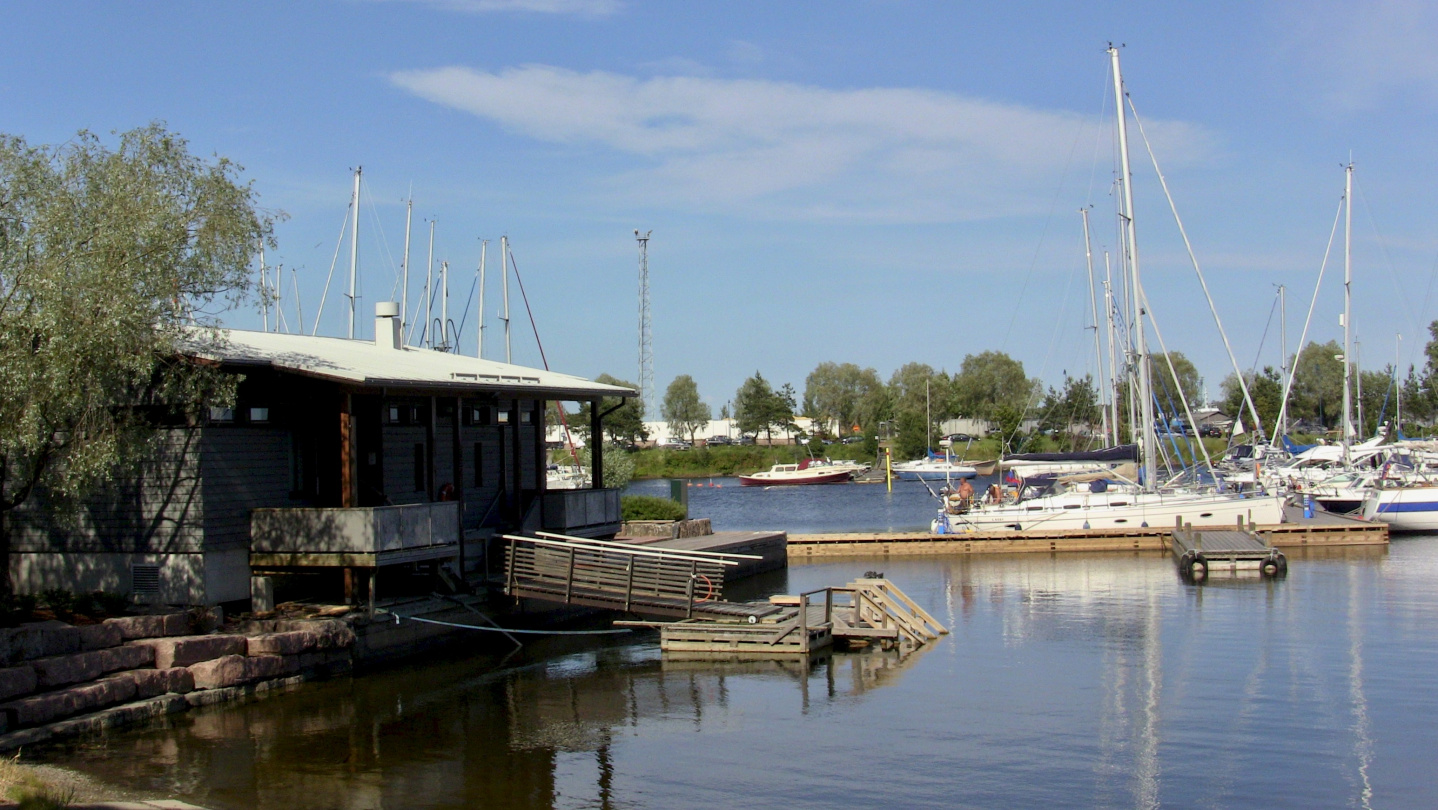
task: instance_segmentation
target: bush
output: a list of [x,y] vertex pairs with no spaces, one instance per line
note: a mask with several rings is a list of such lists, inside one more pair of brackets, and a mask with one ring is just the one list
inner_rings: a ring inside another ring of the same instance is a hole
[[670,499],[652,496],[629,495],[621,497],[621,518],[626,521],[645,520],[681,520],[687,518],[687,510],[684,505]]
[[61,588],[52,588],[42,591],[41,598],[44,604],[58,616],[70,615],[75,608],[76,598],[74,594],[68,590]]

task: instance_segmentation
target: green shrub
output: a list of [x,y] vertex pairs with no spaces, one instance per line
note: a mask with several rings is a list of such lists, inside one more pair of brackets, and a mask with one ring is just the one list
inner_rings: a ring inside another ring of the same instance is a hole
[[62,588],[53,588],[42,591],[41,599],[45,605],[57,615],[67,615],[73,612],[75,606],[76,598],[72,592]]
[[89,595],[89,599],[93,607],[93,612],[110,616],[120,616],[126,613],[130,604],[127,596],[123,594],[100,591],[96,591]]
[[687,510],[684,505],[666,498],[638,495],[629,495],[621,497],[621,511],[622,519],[627,521],[642,520],[681,520],[687,518]]

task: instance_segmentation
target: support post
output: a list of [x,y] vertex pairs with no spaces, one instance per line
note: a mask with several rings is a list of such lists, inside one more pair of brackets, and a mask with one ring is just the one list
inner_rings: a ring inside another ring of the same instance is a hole
[[[466,483],[463,476],[464,464],[464,455],[462,450],[461,429],[462,398],[457,395],[454,399],[452,425],[452,467],[458,516],[457,532],[458,552],[457,562],[458,566],[458,575],[467,592],[468,584],[465,572],[465,530],[464,526],[465,508],[465,494]],[[480,460],[476,458],[475,463],[479,464]]]
[[347,392],[342,398],[340,426],[341,442],[341,473],[340,477],[341,489],[341,508],[352,508],[358,505],[357,491],[358,487],[357,463],[352,396]]
[[377,579],[377,567],[369,569],[368,596],[368,602],[369,616],[373,618],[375,610]]
[[591,402],[590,421],[591,483],[591,489],[602,489],[604,480],[602,418],[599,409],[602,400],[596,399]]
[[513,498],[513,523],[516,531],[522,530],[522,524],[524,516],[522,468],[523,458],[520,425],[520,416],[519,399],[510,399],[510,408],[509,413],[512,468]]
[[425,434],[426,458],[426,487],[429,502],[435,502],[437,498],[436,484],[437,472],[435,468],[436,458],[436,424],[438,412],[437,405],[437,396],[428,396],[429,417],[427,421]]

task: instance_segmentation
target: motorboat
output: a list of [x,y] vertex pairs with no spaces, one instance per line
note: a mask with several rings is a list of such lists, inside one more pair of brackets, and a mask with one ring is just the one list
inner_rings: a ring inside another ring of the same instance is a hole
[[952,479],[974,478],[978,471],[973,467],[962,464],[953,459],[940,457],[922,459],[894,464],[891,468],[894,476],[902,480],[942,481]]
[[751,474],[738,476],[742,486],[780,486],[843,483],[851,480],[853,476],[852,469],[844,467],[836,468],[825,465],[812,465],[806,462],[773,465],[770,470]]

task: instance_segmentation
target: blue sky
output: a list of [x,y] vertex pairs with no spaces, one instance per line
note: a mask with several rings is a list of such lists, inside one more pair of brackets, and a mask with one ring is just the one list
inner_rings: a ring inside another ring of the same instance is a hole
[[[395,297],[407,194],[415,198],[414,277],[423,273],[427,219],[436,219],[436,258],[451,261],[451,315],[458,323],[479,257],[479,239],[509,235],[551,366],[565,372],[637,379],[636,228],[653,231],[650,256],[656,384],[690,373],[716,411],[753,371],[797,388],[820,361],[856,362],[887,375],[909,360],[955,371],[966,354],[1002,349],[1049,383],[1093,370],[1079,208],[1091,204],[1097,264],[1115,241],[1107,42],[1123,42],[1124,73],[1242,365],[1279,362],[1275,285],[1288,285],[1289,348],[1296,344],[1342,190],[1342,163],[1355,160],[1354,322],[1366,368],[1393,362],[1399,332],[1404,364],[1418,361],[1438,304],[1432,289],[1438,246],[1432,226],[1438,207],[1438,11],[1424,3],[929,3],[877,0],[801,3],[610,0],[357,0],[331,3],[9,3],[0,34],[0,129],[38,144],[62,141],[82,127],[107,133],[163,119],[201,154],[221,153],[244,166],[265,207],[287,213],[269,262],[283,265],[290,324],[294,325],[293,270],[307,331],[311,328],[349,199],[352,166],[365,167],[360,246],[364,336],[376,302]],[[1193,357],[1214,393],[1230,367],[1151,166],[1135,131],[1135,188],[1145,285],[1169,347]],[[1341,242],[1317,305],[1309,339],[1341,339]],[[343,334],[346,244],[319,331]],[[517,289],[512,298],[515,361],[540,363]],[[485,356],[501,359],[498,274],[490,272]],[[230,326],[257,328],[258,311],[226,314]],[[474,352],[473,303],[460,345]]]

